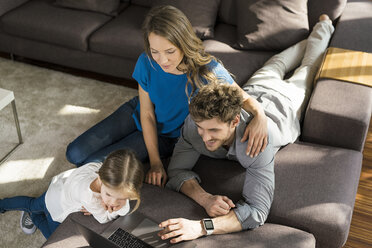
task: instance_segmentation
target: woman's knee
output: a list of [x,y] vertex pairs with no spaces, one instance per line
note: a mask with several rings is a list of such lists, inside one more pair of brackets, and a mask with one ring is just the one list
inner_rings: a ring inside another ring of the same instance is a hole
[[83,154],[81,150],[81,147],[72,142],[67,146],[66,153],[66,157],[69,162],[78,166],[82,165],[83,161],[85,160],[85,156]]

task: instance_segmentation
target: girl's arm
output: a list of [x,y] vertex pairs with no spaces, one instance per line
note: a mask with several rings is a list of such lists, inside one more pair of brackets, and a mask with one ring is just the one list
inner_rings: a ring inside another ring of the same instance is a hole
[[243,109],[250,113],[254,115],[254,117],[247,126],[241,141],[242,143],[248,139],[248,145],[246,150],[246,154],[252,157],[256,156],[266,148],[268,139],[267,138],[268,134],[267,127],[267,118],[262,107],[258,101],[250,96],[238,85],[234,82],[232,85],[239,88],[241,90],[244,100]]
[[147,92],[139,85],[140,112],[140,117],[144,140],[148,153],[151,167],[145,178],[145,182],[155,185],[160,186],[164,186],[167,179],[167,176],[160,158],[158,147],[158,140],[156,122],[156,117],[154,111],[154,107]]

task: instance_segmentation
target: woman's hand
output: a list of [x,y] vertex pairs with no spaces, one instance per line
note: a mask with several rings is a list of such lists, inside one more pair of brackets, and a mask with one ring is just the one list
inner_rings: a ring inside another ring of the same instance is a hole
[[167,175],[162,163],[163,162],[159,162],[155,164],[151,164],[151,167],[146,176],[145,182],[149,184],[151,184],[159,186],[164,187],[165,184],[167,180]]
[[248,112],[254,115],[254,117],[247,126],[245,130],[244,134],[240,142],[245,142],[248,138],[248,143],[246,151],[247,156],[255,157],[266,148],[268,139],[267,122],[267,118],[263,109],[260,103],[255,99],[250,96],[241,88],[235,82],[231,85],[234,87],[238,87],[240,90],[244,98],[243,109]]
[[253,157],[257,156],[260,152],[264,151],[267,145],[268,140],[267,135],[268,137],[267,130],[267,118],[265,114],[259,114],[254,116],[254,117],[247,126],[245,130],[244,134],[241,140],[241,142],[245,142],[248,138],[248,143],[246,151],[247,156]]

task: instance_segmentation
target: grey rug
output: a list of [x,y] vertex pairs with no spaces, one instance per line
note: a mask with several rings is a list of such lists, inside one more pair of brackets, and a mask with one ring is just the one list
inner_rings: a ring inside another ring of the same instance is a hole
[[[67,74],[33,66],[0,58],[0,87],[14,92],[24,142],[4,163],[0,164],[0,198],[10,197],[19,195],[38,196],[46,190],[51,179],[54,175],[74,167],[65,158],[66,145],[84,131],[111,113],[123,103],[127,101],[137,94],[136,90]],[[25,235],[21,230],[19,224],[20,212],[10,211],[0,215],[0,247],[12,248],[29,247],[40,247],[46,240],[38,229],[34,235]],[[7,105],[0,113],[0,157],[4,156],[18,141],[11,105]]]

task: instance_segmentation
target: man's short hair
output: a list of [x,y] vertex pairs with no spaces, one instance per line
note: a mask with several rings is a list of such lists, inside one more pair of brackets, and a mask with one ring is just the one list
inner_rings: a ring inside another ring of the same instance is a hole
[[239,88],[225,83],[209,83],[201,88],[197,94],[192,98],[189,107],[189,111],[191,116],[194,121],[198,122],[211,119],[216,118],[225,123],[229,123],[240,113],[243,103],[243,97]]

